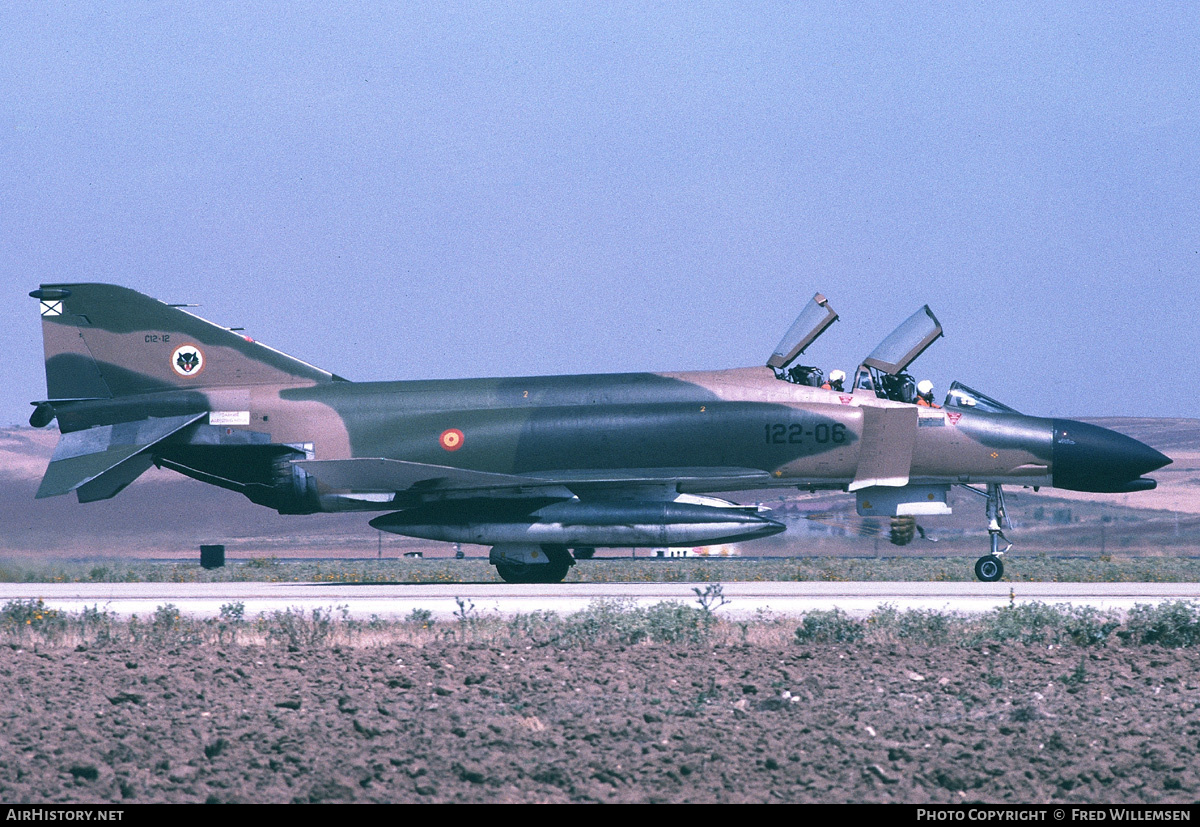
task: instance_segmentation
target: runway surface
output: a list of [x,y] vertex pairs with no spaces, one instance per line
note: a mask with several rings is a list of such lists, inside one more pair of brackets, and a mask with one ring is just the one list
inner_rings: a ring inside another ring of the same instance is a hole
[[[691,583],[511,585],[492,583],[432,584],[354,584],[251,582],[218,583],[0,583],[0,602],[41,599],[51,608],[75,612],[94,607],[122,617],[151,615],[159,607],[170,603],[185,615],[196,617],[218,616],[222,605],[242,603],[246,617],[289,609],[330,609],[356,619],[402,619],[418,608],[445,620],[460,610],[458,599],[480,616],[550,611],[565,614],[581,611],[597,599],[621,599],[646,607],[664,600],[697,605],[697,589],[703,591],[709,584]],[[815,610],[839,609],[860,618],[886,603],[898,608],[973,613],[1009,605],[1036,602],[1126,610],[1136,605],[1181,600],[1200,601],[1200,583],[762,582],[735,582],[721,585],[727,603],[719,611],[723,617],[743,619],[762,611],[778,615],[798,615]]]

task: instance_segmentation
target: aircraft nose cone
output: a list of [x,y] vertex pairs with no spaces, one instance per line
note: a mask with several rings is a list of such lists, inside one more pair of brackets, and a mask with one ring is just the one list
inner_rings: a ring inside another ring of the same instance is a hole
[[1133,438],[1102,427],[1072,420],[1054,419],[1053,424],[1053,486],[1071,490],[1106,493],[1120,493],[1152,489],[1156,483],[1149,479],[1140,479],[1142,475],[1171,463],[1171,459],[1158,451]]

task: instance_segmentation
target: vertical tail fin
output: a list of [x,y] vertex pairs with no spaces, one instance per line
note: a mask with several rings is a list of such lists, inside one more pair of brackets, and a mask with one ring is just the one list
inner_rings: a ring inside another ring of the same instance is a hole
[[341,378],[256,342],[246,337],[128,288],[103,284],[47,284],[29,294],[40,300],[48,396],[50,400],[109,398],[164,390],[266,384],[321,383]]

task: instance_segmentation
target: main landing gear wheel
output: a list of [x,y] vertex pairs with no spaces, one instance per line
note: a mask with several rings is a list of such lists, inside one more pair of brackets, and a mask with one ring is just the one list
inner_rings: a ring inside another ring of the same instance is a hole
[[519,584],[549,584],[562,582],[569,570],[570,566],[566,564],[557,564],[553,562],[541,565],[505,564],[501,563],[496,564],[497,573],[501,579],[508,583]]
[[542,549],[548,561],[543,564],[532,564],[501,562],[495,562],[497,573],[504,582],[515,584],[549,584],[562,582],[574,563],[573,559],[565,547],[543,546]]
[[975,574],[978,580],[985,582],[994,582],[1000,580],[1003,575],[1004,568],[1003,563],[999,557],[995,555],[989,554],[978,559],[975,565]]

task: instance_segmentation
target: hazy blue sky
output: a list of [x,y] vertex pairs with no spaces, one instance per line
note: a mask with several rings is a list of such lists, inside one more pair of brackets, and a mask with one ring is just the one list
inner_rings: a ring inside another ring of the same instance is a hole
[[1200,267],[1200,14],[1194,4],[955,4],[439,3],[21,3],[0,10],[0,424],[23,422],[45,392],[37,303],[25,294],[43,281],[105,281],[123,284],[171,302],[196,302],[202,315],[354,380],[718,368],[763,363],[801,305],[820,289],[843,318],[809,353],[814,363],[850,371],[894,325],[928,301],[947,333],[916,365],[942,391],[956,377],[1030,414],[1198,416],[1197,272]]

